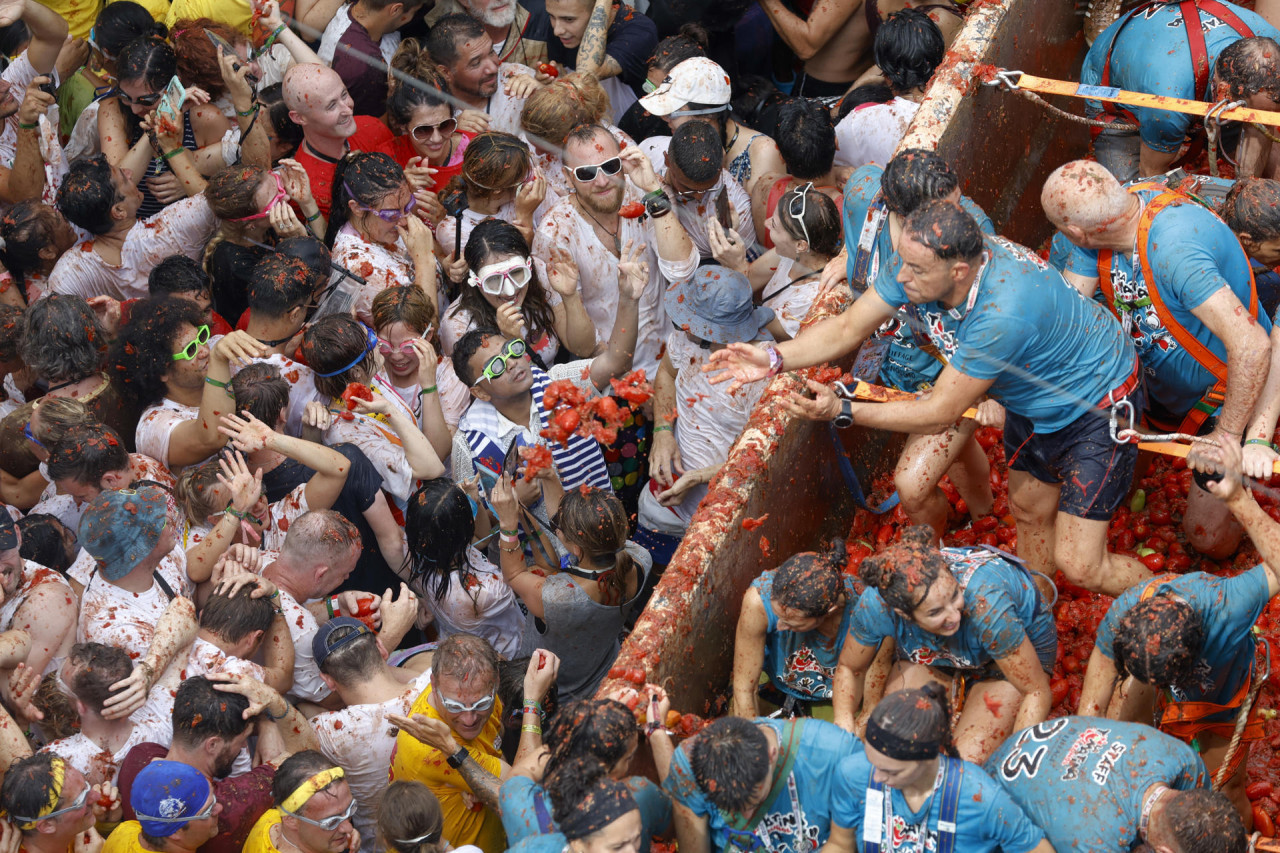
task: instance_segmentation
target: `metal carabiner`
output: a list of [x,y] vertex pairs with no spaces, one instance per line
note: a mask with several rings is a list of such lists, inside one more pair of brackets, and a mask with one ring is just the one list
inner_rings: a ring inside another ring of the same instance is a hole
[[[1114,402],[1110,411],[1109,429],[1112,440],[1117,444],[1129,444],[1136,433],[1136,424],[1134,408],[1132,402],[1126,398]],[[1120,422],[1119,413],[1122,409],[1127,412],[1128,426],[1123,429],[1119,428]],[[1121,433],[1130,434],[1122,437]]]
[[998,86],[1002,85],[1009,90],[1019,89],[1018,82],[1025,72],[1020,70],[998,69],[991,80],[984,81],[982,85],[991,86]]
[[839,397],[846,400],[853,401],[857,399],[855,391],[850,389],[843,381],[837,380],[832,383],[832,388]]

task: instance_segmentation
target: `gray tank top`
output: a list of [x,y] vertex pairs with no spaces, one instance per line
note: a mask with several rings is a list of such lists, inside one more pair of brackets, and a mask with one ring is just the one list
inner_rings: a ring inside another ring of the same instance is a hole
[[[549,576],[542,589],[544,631],[540,633],[531,613],[526,622],[524,645],[526,649],[545,648],[558,656],[561,662],[556,684],[560,701],[590,697],[604,678],[620,651],[620,632],[639,594],[621,606],[601,604],[593,600],[565,573]],[[652,558],[642,546],[628,540],[626,549],[639,569],[639,590],[652,567]]]

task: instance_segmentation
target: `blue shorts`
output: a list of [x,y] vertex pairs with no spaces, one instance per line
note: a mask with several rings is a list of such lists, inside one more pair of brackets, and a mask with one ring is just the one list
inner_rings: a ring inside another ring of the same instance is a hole
[[[1009,469],[1027,472],[1041,482],[1062,486],[1058,507],[1059,511],[1087,520],[1108,520],[1125,499],[1133,480],[1138,453],[1137,443],[1117,444],[1111,439],[1107,415],[1091,410],[1057,432],[1036,435],[1029,420],[1011,412],[1007,412],[1004,433],[1004,446]],[[1146,399],[1145,389],[1140,385],[1128,398],[1138,413],[1144,410]]]

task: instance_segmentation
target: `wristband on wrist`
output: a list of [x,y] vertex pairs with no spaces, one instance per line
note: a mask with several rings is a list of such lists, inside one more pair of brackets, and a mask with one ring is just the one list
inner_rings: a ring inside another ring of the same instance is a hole
[[668,424],[664,424],[654,427],[653,432],[655,435],[660,432],[673,432],[673,427]]
[[243,512],[236,510],[232,504],[228,504],[225,510],[225,513],[241,520],[246,520],[254,522],[258,524],[263,524],[260,519],[248,512]]
[[26,123],[19,121],[18,124],[19,128],[28,130],[35,129],[39,128],[38,122],[34,123]]
[[273,31],[264,42],[260,50],[263,53],[269,51],[280,34],[286,29],[286,25],[283,23]]
[[340,601],[335,595],[326,599],[325,602],[326,609],[331,619],[342,615],[339,607]]
[[437,385],[433,384],[433,385],[427,388],[420,389],[418,397],[422,397],[431,394],[436,393],[438,389]]
[[454,769],[458,769],[469,754],[465,748],[460,747],[456,752],[446,758],[447,764]]
[[499,533],[505,536],[518,537],[519,532],[518,529],[510,529],[510,530],[500,527],[499,529]]
[[322,216],[322,212],[318,208],[314,215],[305,217],[305,221],[309,223],[313,223],[319,220]]
[[522,732],[530,732],[538,735],[542,735],[542,730],[540,725],[523,724],[521,728]]
[[226,390],[230,388],[230,381],[220,381],[207,376],[206,376],[204,381],[208,384]]
[[256,103],[247,111],[242,111],[238,109],[236,111],[237,116],[247,118],[254,115],[258,111],[259,107]]
[[1257,445],[1266,447],[1274,451],[1276,450],[1276,446],[1271,442],[1265,439],[1254,438],[1244,441],[1244,445]]
[[276,715],[271,712],[269,705],[264,708],[265,715],[272,721],[278,721],[286,718],[289,713],[288,706],[286,703],[286,708],[284,712],[279,715]]
[[540,702],[532,700],[525,700],[523,704],[523,713],[536,713],[541,717],[543,710]]
[[769,358],[769,369],[767,375],[770,378],[777,376],[783,370],[783,358],[776,346],[769,344],[763,347]]
[[161,159],[169,161],[187,150],[183,147],[179,147],[161,155]]

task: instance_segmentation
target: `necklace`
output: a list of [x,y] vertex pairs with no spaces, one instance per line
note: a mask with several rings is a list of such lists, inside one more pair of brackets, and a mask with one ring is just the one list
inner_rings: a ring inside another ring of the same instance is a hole
[[611,231],[591,213],[584,203],[579,199],[577,203],[579,210],[587,215],[603,232],[611,237],[614,245],[613,250],[614,255],[620,257],[621,244],[620,237],[620,222],[616,231]]

